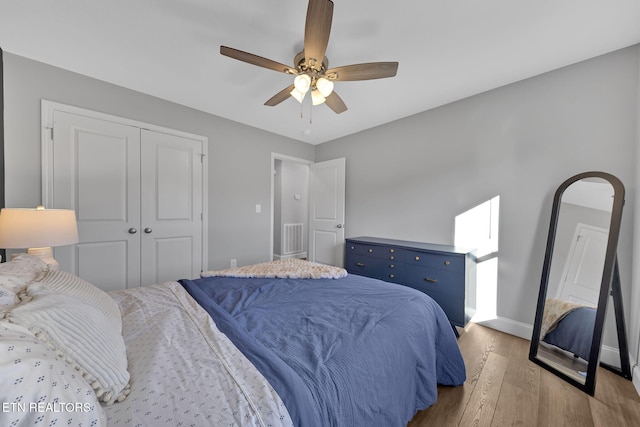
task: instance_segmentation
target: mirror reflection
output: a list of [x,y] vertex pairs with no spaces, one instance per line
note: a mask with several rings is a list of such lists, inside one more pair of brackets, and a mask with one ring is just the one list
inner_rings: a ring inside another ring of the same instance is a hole
[[614,188],[607,180],[596,177],[589,177],[577,181],[568,186],[561,196],[555,234],[555,242],[549,270],[547,290],[543,313],[537,357],[582,384],[585,383],[595,324],[597,307],[603,275],[614,196]]

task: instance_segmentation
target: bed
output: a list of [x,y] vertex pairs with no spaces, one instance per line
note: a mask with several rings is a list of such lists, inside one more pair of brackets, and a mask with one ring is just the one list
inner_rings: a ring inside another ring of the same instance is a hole
[[556,299],[547,299],[543,319],[543,324],[541,332],[541,341],[561,349],[570,353],[576,357],[579,357],[588,362],[594,330],[596,312],[596,308],[582,304]]
[[71,274],[47,269],[31,256],[24,255],[0,266],[0,374],[3,409],[0,413],[0,425],[164,426],[236,425],[241,426],[404,426],[416,412],[429,406],[437,399],[437,384],[457,386],[465,381],[465,367],[452,329],[440,307],[424,294],[409,288],[330,269],[306,262],[293,269],[283,263],[265,263],[268,273],[242,269],[210,273],[197,280],[184,280],[107,293]]

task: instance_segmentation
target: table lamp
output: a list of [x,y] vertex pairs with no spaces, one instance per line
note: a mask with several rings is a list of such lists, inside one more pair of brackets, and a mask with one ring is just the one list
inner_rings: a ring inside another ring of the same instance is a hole
[[35,208],[4,208],[0,210],[0,248],[9,249],[21,249],[26,248],[28,253],[39,257],[54,269],[58,269],[58,263],[53,257],[51,247],[74,244],[79,242],[79,237],[74,210],[60,209],[45,209],[42,205]]

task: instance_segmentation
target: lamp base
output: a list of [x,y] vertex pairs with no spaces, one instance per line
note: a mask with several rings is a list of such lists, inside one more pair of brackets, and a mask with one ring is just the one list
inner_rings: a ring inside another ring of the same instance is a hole
[[52,247],[41,247],[39,248],[28,248],[27,253],[40,258],[48,265],[50,266],[50,269],[57,270],[59,269],[59,265],[57,261],[53,258]]

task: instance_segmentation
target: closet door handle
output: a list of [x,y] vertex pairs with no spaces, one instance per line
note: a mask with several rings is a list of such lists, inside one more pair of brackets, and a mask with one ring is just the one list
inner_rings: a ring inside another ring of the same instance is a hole
[[144,229],[144,231],[147,235],[148,234],[152,233],[152,228],[148,227]]
[[129,234],[135,234],[137,233],[137,229],[132,227],[132,229],[131,227],[128,231]]

